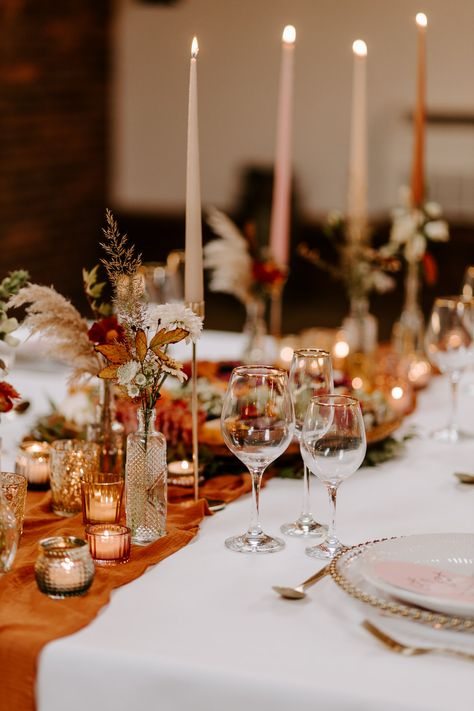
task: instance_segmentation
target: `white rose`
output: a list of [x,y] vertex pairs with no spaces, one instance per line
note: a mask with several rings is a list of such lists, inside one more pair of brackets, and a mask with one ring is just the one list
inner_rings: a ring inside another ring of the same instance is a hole
[[434,241],[449,241],[449,228],[447,222],[443,220],[437,220],[435,221],[431,221],[426,223],[425,228],[425,233],[428,238]]
[[436,219],[442,216],[442,209],[439,203],[432,201],[428,201],[430,202],[425,203],[424,208],[426,213],[429,218]]

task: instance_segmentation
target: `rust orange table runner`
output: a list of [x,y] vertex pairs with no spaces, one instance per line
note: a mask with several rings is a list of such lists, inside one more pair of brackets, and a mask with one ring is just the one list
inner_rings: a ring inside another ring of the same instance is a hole
[[[198,532],[200,522],[209,511],[206,500],[202,498],[195,502],[190,499],[189,491],[170,486],[169,495],[167,535],[147,547],[133,546],[131,558],[128,564],[104,568],[96,567],[95,577],[91,589],[85,596],[54,601],[38,591],[34,575],[34,564],[38,554],[38,541],[47,536],[69,534],[84,538],[82,515],[67,519],[53,515],[50,506],[50,493],[29,492],[23,533],[12,571],[0,578],[0,711],[32,711],[35,707],[35,681],[38,655],[45,644],[53,640],[73,633],[86,626],[109,600],[112,590],[138,578],[149,566],[159,562],[188,544]],[[229,502],[252,490],[249,474],[236,475],[221,475],[204,483],[200,490],[201,496]]]

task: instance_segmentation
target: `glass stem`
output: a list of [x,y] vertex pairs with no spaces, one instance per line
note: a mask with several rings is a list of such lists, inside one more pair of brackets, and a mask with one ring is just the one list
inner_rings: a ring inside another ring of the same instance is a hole
[[248,537],[253,538],[260,538],[263,532],[260,524],[259,515],[259,505],[261,481],[262,480],[263,470],[257,469],[249,469],[252,481],[252,502],[250,522],[247,533]]
[[327,538],[328,542],[335,542],[338,540],[336,534],[336,500],[338,485],[331,484],[327,484],[327,491],[328,491],[331,509],[331,514],[330,525],[328,530],[328,534]]
[[304,463],[303,489],[302,510],[300,517],[300,521],[306,521],[311,518],[310,503],[310,479],[308,467]]
[[448,423],[448,429],[452,431],[457,431],[458,427],[457,422],[458,398],[458,386],[460,378],[459,373],[455,372],[450,374],[451,396],[451,408],[450,415]]

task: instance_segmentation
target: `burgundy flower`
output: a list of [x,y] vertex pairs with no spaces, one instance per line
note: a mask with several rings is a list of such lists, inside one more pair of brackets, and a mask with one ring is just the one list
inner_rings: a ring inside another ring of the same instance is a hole
[[104,318],[99,321],[94,323],[87,333],[90,341],[97,345],[102,345],[111,344],[124,341],[125,332],[122,326],[118,322],[115,315]]
[[0,412],[7,412],[11,410],[14,404],[12,400],[18,399],[22,396],[8,383],[5,381],[0,381]]

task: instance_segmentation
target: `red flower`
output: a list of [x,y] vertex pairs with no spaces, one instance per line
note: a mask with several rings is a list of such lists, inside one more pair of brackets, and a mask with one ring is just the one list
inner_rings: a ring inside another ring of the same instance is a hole
[[434,258],[430,253],[426,252],[423,257],[423,269],[426,283],[431,286],[437,282],[438,276],[438,271],[437,264]]
[[260,283],[272,285],[281,281],[285,278],[284,274],[272,261],[263,262],[255,260],[252,267],[254,280]]
[[94,323],[87,333],[90,341],[97,345],[106,345],[124,341],[125,332],[122,326],[118,322],[116,316],[112,316],[101,319],[100,321]]
[[19,393],[8,383],[5,381],[0,381],[0,412],[6,412],[10,411],[13,407],[13,400],[21,397]]

